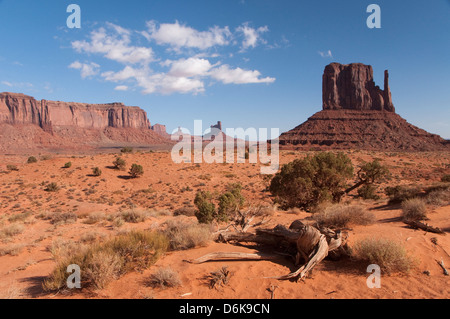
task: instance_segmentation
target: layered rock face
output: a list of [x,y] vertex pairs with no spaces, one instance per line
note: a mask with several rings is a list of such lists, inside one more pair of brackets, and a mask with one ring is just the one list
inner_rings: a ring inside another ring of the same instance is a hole
[[[17,93],[0,93],[0,148],[3,152],[13,149],[49,148],[53,147],[61,149],[67,148],[100,147],[113,146],[121,143],[141,145],[170,143],[167,136],[162,133],[164,126],[157,126],[157,134],[152,130],[146,112],[138,107],[130,107],[120,103],[100,104],[70,103],[57,101],[37,100],[30,96]],[[29,137],[22,132],[32,132],[34,137]]]
[[389,86],[389,73],[385,70],[385,76],[384,91],[375,85],[373,78],[373,71],[372,66],[358,63],[345,65],[333,63],[325,67],[323,78],[323,110],[349,109],[354,110],[376,110],[394,112],[396,111],[392,102],[391,94]]
[[315,114],[304,123],[290,131],[280,135],[280,145],[285,148],[307,149],[315,148],[385,150],[425,151],[440,150],[450,150],[449,143],[438,135],[432,134],[410,124],[395,112],[389,85],[389,72],[385,71],[384,91],[374,84],[373,77],[373,70],[371,66],[358,63],[346,65],[333,63],[325,67],[323,78],[323,110]]
[[80,128],[84,128],[103,129],[107,127],[122,128],[148,129],[150,124],[145,111],[137,107],[129,107],[125,106],[121,103],[101,104],[68,103],[64,102],[48,101],[44,100],[38,101],[31,97],[23,94],[11,93],[0,93],[0,122],[12,124],[34,124],[39,126],[44,129],[61,126],[72,126]]

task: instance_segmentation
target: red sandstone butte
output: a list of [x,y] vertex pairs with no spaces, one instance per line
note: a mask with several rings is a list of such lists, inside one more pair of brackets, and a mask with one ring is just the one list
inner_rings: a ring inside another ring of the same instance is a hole
[[384,91],[374,84],[372,66],[359,63],[345,65],[334,63],[326,66],[323,77],[323,110],[315,114],[304,123],[280,136],[280,144],[282,148],[293,149],[327,148],[334,149],[353,149],[405,151],[424,151],[449,150],[450,143],[437,135],[429,133],[409,123],[395,112],[389,85],[389,72],[385,71]]

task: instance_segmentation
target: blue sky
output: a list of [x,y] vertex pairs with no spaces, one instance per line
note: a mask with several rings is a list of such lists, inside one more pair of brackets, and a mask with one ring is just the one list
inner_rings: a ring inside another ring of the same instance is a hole
[[[152,123],[166,124],[169,132],[181,125],[193,131],[194,120],[203,120],[205,128],[221,119],[225,127],[279,128],[281,132],[292,129],[322,108],[322,74],[325,66],[331,62],[348,63],[358,62],[373,65],[376,84],[383,88],[383,70],[390,70],[390,84],[396,111],[411,123],[450,140],[450,0],[420,1],[363,1],[235,0],[93,1],[64,1],[0,0],[0,91],[22,92],[41,99],[95,103],[120,102],[145,109]],[[66,24],[67,16],[66,8],[73,2],[81,7],[81,29],[69,29]],[[366,7],[373,2],[381,7],[381,29],[368,29]]]

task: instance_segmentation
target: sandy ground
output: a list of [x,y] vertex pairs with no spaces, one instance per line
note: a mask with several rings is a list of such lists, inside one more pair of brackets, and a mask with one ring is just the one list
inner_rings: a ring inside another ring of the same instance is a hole
[[[324,259],[307,278],[299,283],[266,278],[287,274],[294,269],[292,261],[283,257],[270,261],[237,261],[213,262],[197,265],[186,263],[185,259],[193,259],[211,252],[221,251],[254,252],[253,247],[241,247],[213,242],[205,247],[167,253],[148,269],[142,272],[132,272],[113,282],[103,290],[85,290],[74,294],[44,293],[42,283],[57,265],[49,248],[56,241],[79,241],[89,236],[105,238],[130,229],[158,229],[167,219],[184,218],[172,216],[171,212],[182,207],[192,206],[197,189],[221,193],[228,183],[241,183],[248,205],[272,205],[270,193],[265,190],[269,182],[260,173],[260,166],[256,164],[174,164],[168,152],[141,152],[124,155],[128,167],[133,163],[142,165],[146,173],[139,179],[127,179],[127,172],[120,172],[111,168],[117,153],[82,156],[49,155],[35,164],[26,164],[27,156],[0,156],[0,230],[14,225],[20,229],[19,234],[0,237],[0,290],[0,298],[115,298],[198,299],[271,299],[270,286],[276,287],[274,295],[275,299],[384,298],[450,298],[450,277],[445,275],[435,260],[442,260],[450,268],[450,237],[407,228],[400,220],[401,211],[398,206],[386,206],[386,196],[377,201],[359,201],[375,214],[377,222],[369,226],[355,226],[348,230],[350,246],[359,239],[370,237],[389,238],[400,242],[417,261],[417,267],[406,275],[382,274],[380,289],[368,289],[366,282],[368,275],[365,265],[348,260],[333,261]],[[450,172],[450,153],[404,153],[348,151],[354,164],[378,158],[391,169],[392,179],[382,186],[414,183],[428,185],[438,181],[442,175]],[[114,226],[107,220],[94,224],[85,224],[86,218],[93,213],[102,212],[108,215],[131,207],[154,210],[159,213],[142,223]],[[157,269],[170,267],[179,274],[182,283],[179,287],[162,289],[149,287],[148,279]],[[450,232],[450,206],[429,209],[429,224]],[[226,265],[233,274],[227,286],[210,289],[206,276]],[[310,214],[305,212],[293,214],[277,210],[267,227],[282,224],[288,226],[293,220],[309,218]],[[42,216],[64,212],[74,212],[79,217],[75,223],[54,226]],[[282,151],[281,162],[285,163],[304,156],[306,153]],[[44,190],[49,182],[55,182],[60,188],[58,192],[50,193]],[[100,177],[91,176],[93,167],[98,167],[103,171]],[[7,171],[7,165],[16,165],[19,171]],[[66,169],[62,168],[69,160],[73,165]],[[432,237],[438,238],[438,245],[433,244]],[[24,218],[14,217],[25,213]],[[349,196],[348,201],[358,201]]]

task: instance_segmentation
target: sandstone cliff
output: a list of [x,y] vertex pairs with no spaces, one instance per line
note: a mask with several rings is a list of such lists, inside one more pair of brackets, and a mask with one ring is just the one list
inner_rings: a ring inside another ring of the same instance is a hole
[[[170,144],[168,137],[162,134],[163,126],[158,126],[158,134],[153,131],[145,111],[138,107],[129,107],[121,103],[99,104],[93,104],[53,101],[43,100],[39,101],[30,96],[18,93],[0,93],[0,150],[5,151],[11,151],[21,149],[25,150],[35,148],[49,148],[54,147],[60,149],[68,148],[101,147],[112,147],[121,143],[139,145]],[[22,132],[33,132],[33,136],[28,136]]]
[[308,149],[313,148],[349,149],[388,150],[421,151],[449,150],[449,143],[437,135],[429,133],[409,123],[395,112],[389,85],[389,72],[385,71],[384,91],[374,84],[373,77],[373,70],[371,66],[358,63],[346,65],[333,63],[325,67],[323,78],[323,110],[310,117],[306,122],[280,136],[280,145],[284,148]]

